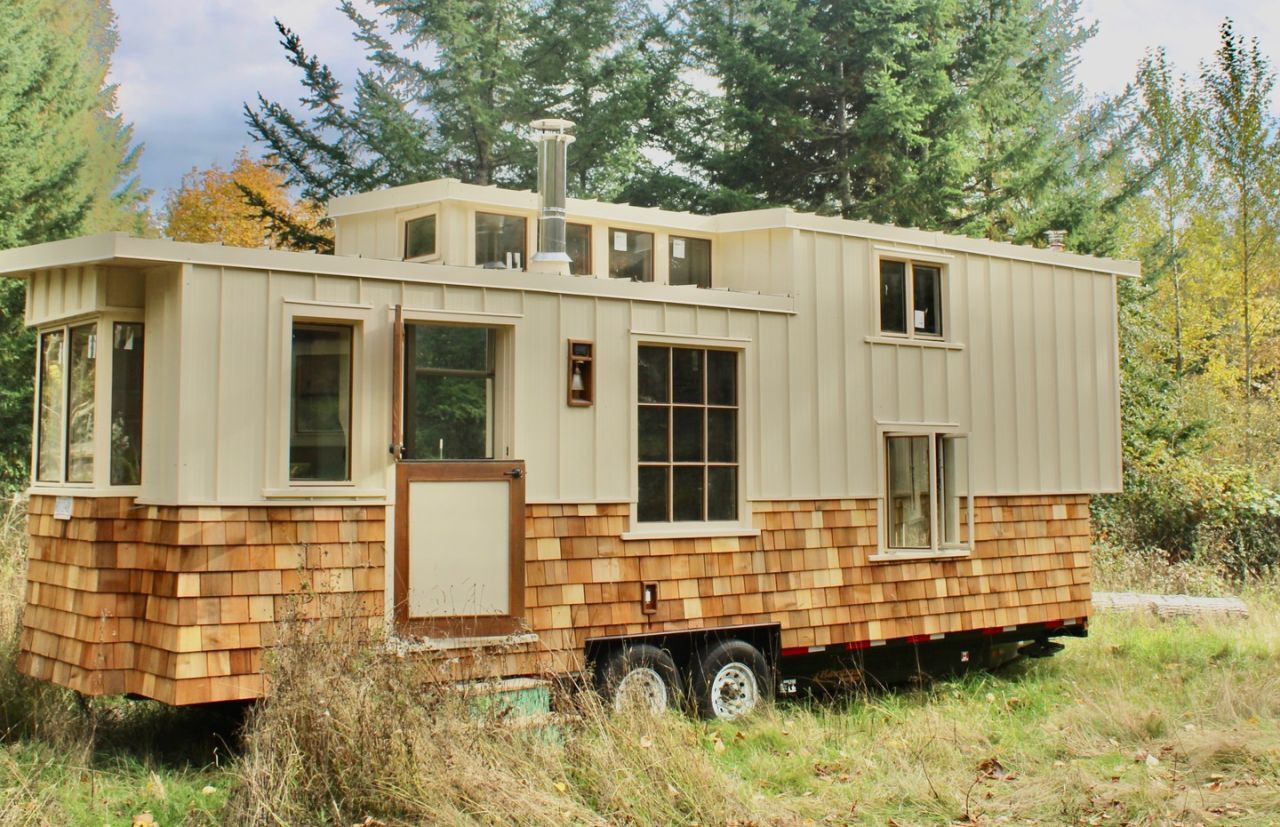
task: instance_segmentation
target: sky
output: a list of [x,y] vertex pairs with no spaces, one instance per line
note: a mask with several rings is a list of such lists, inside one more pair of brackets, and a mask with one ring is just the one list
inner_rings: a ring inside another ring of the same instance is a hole
[[[340,79],[350,82],[361,64],[360,50],[351,37],[351,26],[330,0],[277,0],[267,3],[238,0],[114,0],[119,38],[111,79],[118,84],[118,107],[145,146],[139,167],[142,184],[155,192],[157,206],[193,167],[229,166],[240,148],[253,146],[243,118],[243,103],[254,101],[258,93],[292,106],[302,91],[297,71],[285,61],[273,17],[298,32],[306,48],[331,66]],[[1177,70],[1193,75],[1217,46],[1217,28],[1226,15],[1235,19],[1238,33],[1258,39],[1273,68],[1280,68],[1280,1],[1263,0],[1083,0],[1084,20],[1097,22],[1097,34],[1083,49],[1076,75],[1088,91],[1097,94],[1115,93],[1131,80],[1146,49],[1163,46]],[[1275,110],[1280,111],[1280,93],[1277,89]]]

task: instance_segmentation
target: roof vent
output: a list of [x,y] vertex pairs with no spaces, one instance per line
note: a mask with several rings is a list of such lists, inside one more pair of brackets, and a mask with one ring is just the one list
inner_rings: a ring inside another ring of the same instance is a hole
[[1065,252],[1065,242],[1068,231],[1062,230],[1049,230],[1044,233],[1048,245],[1048,249],[1052,251],[1061,252]]
[[567,146],[576,139],[567,131],[575,125],[569,120],[549,118],[536,120],[531,123],[533,139],[538,145],[538,189],[540,197],[540,217],[538,233],[538,248],[531,261],[531,269],[568,275],[571,258],[567,255],[566,240],[567,159]]

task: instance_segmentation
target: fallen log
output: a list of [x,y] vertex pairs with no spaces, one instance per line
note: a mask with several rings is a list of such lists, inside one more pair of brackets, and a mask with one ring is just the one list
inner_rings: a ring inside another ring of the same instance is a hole
[[1101,611],[1148,611],[1161,617],[1175,617],[1204,616],[1226,618],[1247,618],[1249,614],[1248,606],[1239,597],[1204,597],[1188,595],[1165,595],[1128,592],[1094,592],[1092,599],[1094,608]]

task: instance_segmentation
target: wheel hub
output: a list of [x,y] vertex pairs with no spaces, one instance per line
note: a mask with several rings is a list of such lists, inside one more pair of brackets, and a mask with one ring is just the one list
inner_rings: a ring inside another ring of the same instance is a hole
[[759,697],[759,690],[753,670],[744,664],[735,662],[724,665],[716,674],[712,681],[711,690],[712,709],[716,717],[722,719],[733,719],[751,712],[757,705]]
[[632,669],[619,681],[614,694],[614,711],[622,711],[626,709],[637,708],[656,714],[666,711],[669,705],[666,683],[656,670],[646,667]]

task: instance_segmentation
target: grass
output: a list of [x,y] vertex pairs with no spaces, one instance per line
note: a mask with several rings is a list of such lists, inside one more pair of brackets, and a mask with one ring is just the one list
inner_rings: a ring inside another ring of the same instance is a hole
[[[605,713],[585,695],[552,727],[514,727],[494,708],[479,714],[464,698],[433,683],[431,663],[374,656],[366,642],[354,638],[316,658],[312,628],[297,626],[291,646],[271,658],[278,694],[251,714],[239,739],[234,716],[127,701],[96,701],[87,717],[65,692],[20,679],[13,672],[21,591],[18,519],[4,521],[0,558],[0,824],[127,824],[146,811],[160,824],[359,824],[369,817],[388,824],[1018,824],[1273,824],[1280,809],[1280,589],[1264,581],[1248,587],[1249,620],[1201,622],[1107,615],[1095,618],[1088,640],[1072,640],[1058,657],[897,691],[851,695],[832,701],[785,701],[742,723],[703,723],[672,714],[659,720]],[[1111,588],[1153,588],[1209,576],[1103,551],[1099,579]]]

